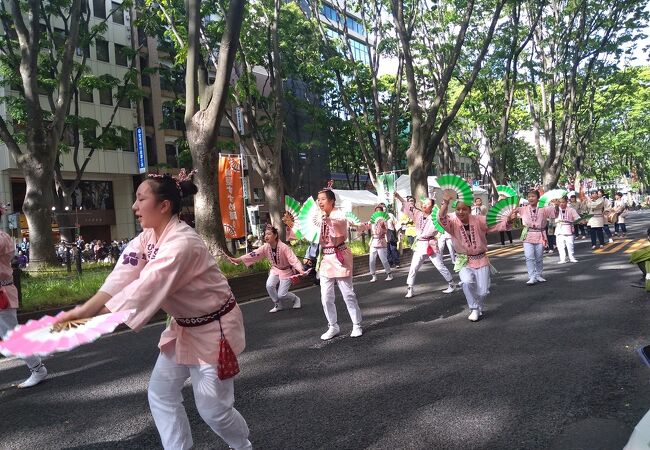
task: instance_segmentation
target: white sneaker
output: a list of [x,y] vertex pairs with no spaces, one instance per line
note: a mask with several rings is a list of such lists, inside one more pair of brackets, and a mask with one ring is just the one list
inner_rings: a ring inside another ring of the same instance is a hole
[[351,333],[350,336],[351,337],[353,338],[362,336],[363,332],[361,325],[353,325],[353,328]]
[[614,241],[611,237],[608,242],[609,243],[613,243]]
[[371,283],[378,281],[377,280],[375,275],[372,275],[372,276],[370,280]]
[[273,308],[270,311],[269,309],[269,313],[275,313],[284,309],[283,308],[280,304],[275,304]]
[[336,324],[328,327],[328,329],[325,333],[321,335],[320,339],[323,340],[328,340],[333,338],[339,334],[340,333],[340,329],[338,325]]
[[468,317],[469,320],[474,322],[478,321],[480,317],[480,313],[478,309],[474,309],[470,311],[472,312],[471,313]]
[[412,298],[414,296],[414,292],[412,287],[409,287],[405,296],[405,298]]
[[18,388],[27,388],[32,387],[38,384],[44,380],[47,376],[47,371],[46,367],[41,363],[36,369],[29,369],[33,372],[30,377],[22,383],[18,385]]
[[579,261],[575,259],[570,259],[570,262],[572,263],[576,263]]
[[456,289],[456,287],[454,283],[452,281],[450,284],[449,282],[448,288],[442,291],[444,293],[453,293]]
[[301,307],[301,299],[298,297],[297,297],[294,302],[293,305],[293,309],[300,309]]
[[537,280],[535,278],[531,278],[525,283],[528,285],[533,285],[537,283]]
[[537,276],[536,279],[539,282],[546,282],[547,280],[540,276]]
[[392,281],[393,279],[392,273],[390,273],[386,276],[388,277],[384,280],[387,281]]
[[556,264],[566,264],[566,261],[565,260],[561,260]]

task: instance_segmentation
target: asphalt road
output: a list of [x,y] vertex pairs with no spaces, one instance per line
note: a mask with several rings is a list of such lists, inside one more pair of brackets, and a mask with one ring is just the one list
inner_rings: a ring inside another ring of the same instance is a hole
[[[545,257],[547,283],[528,287],[521,247],[496,248],[492,261],[500,273],[495,275],[483,321],[471,324],[462,291],[445,296],[443,279],[429,263],[420,271],[415,298],[404,299],[407,263],[392,282],[369,283],[367,275],[355,278],[355,287],[364,315],[364,336],[355,340],[345,335],[324,343],[318,339],[326,327],[317,287],[301,290],[303,309],[270,314],[268,298],[242,305],[247,331],[247,350],[239,357],[242,371],[236,382],[236,406],[248,422],[255,449],[621,449],[637,421],[650,407],[649,368],[643,365],[634,350],[649,343],[650,294],[629,285],[641,273],[627,262],[628,252],[650,224],[650,213],[642,212],[630,217],[630,241],[614,244],[601,253],[592,253],[586,240],[577,244],[578,264],[557,266],[557,255]],[[51,377],[36,389],[18,390],[13,387],[27,375],[20,360],[0,360],[0,449],[138,449],[161,448],[147,404],[146,387],[157,353],[156,344],[163,325],[152,325],[139,333],[125,332],[112,335],[69,353],[53,356],[46,361]],[[227,448],[198,417],[189,385],[183,390],[197,449],[222,449]],[[340,297],[337,301],[341,331],[349,333],[352,325]]]

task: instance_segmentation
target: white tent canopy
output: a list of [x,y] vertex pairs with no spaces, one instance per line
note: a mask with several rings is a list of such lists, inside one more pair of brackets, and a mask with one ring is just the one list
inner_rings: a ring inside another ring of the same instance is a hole
[[366,190],[346,190],[332,189],[336,197],[336,206],[346,212],[352,212],[363,221],[368,221],[376,206],[380,201],[379,197],[371,192]]

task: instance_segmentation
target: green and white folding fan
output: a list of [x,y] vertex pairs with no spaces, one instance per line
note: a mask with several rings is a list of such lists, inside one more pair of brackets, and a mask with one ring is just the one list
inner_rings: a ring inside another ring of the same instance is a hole
[[372,214],[370,218],[370,224],[374,224],[379,220],[389,221],[390,217],[386,212],[382,211],[377,211]]
[[298,239],[302,239],[302,234],[298,226],[298,217],[300,212],[301,206],[300,202],[295,199],[291,196],[285,195],[285,212],[289,213],[293,217],[294,225],[293,230],[292,230]]
[[442,191],[453,191],[455,194],[457,199],[469,206],[471,206],[473,202],[473,194],[471,186],[460,176],[451,174],[445,174],[438,177],[437,181]]
[[499,223],[509,216],[512,212],[518,205],[520,200],[518,196],[511,196],[513,197],[508,197],[497,202],[488,210],[486,217],[486,221],[488,226],[493,226]]
[[512,187],[505,185],[497,185],[496,189],[499,196],[510,197],[517,196],[517,192]]
[[295,221],[297,219],[300,212],[301,206],[300,202],[299,202],[291,196],[285,195],[285,211],[292,215]]
[[538,207],[543,207],[547,205],[550,201],[560,199],[568,194],[567,190],[561,189],[555,189],[548,191],[541,196],[538,203]]
[[445,230],[440,223],[438,219],[439,206],[435,206],[432,211],[431,215],[431,219],[435,227],[439,232],[444,233],[445,233]]
[[319,241],[322,221],[322,214],[318,206],[313,198],[309,197],[304,203],[300,210],[297,221],[298,227],[297,227],[301,234],[307,241],[315,243]]
[[349,223],[350,223],[355,226],[357,226],[361,224],[361,223],[360,219],[353,213],[351,212],[347,212],[346,211],[345,216]]

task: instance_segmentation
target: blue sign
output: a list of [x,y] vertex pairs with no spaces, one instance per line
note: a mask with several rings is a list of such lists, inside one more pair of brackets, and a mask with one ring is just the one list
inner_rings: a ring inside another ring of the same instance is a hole
[[136,127],[135,131],[136,137],[136,148],[138,164],[138,170],[140,174],[145,173],[147,169],[146,166],[145,140],[143,135],[143,131],[142,127]]

